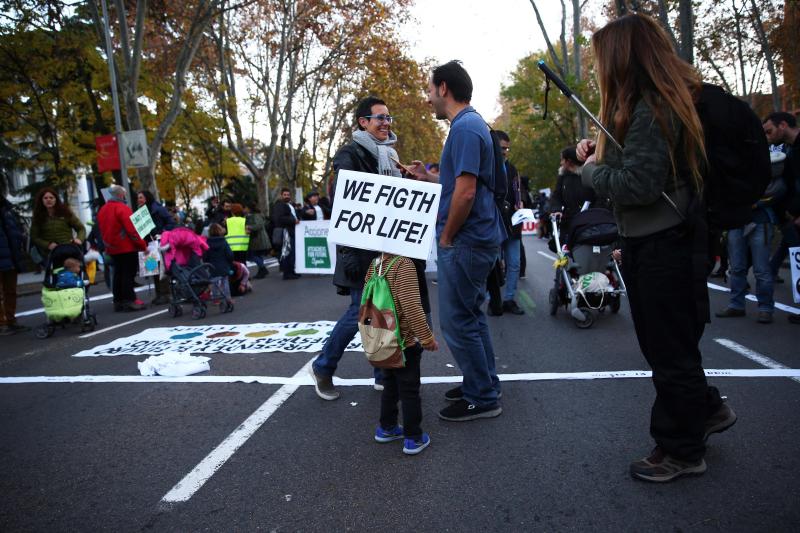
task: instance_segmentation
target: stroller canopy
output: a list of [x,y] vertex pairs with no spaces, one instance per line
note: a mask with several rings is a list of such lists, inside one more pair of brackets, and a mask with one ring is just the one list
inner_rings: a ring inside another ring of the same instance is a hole
[[606,209],[598,208],[591,208],[575,215],[570,224],[570,231],[567,242],[572,246],[581,245],[586,245],[601,246],[611,244],[618,239],[618,229],[612,212]]

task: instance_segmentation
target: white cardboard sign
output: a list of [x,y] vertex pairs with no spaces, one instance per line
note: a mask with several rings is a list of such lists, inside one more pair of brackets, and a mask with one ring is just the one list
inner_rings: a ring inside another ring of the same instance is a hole
[[299,273],[320,274],[331,274],[335,271],[336,248],[328,239],[330,221],[325,220],[317,221],[302,221],[295,226],[295,271]]
[[792,291],[794,303],[800,303],[800,247],[789,248],[789,259],[792,281]]
[[388,252],[420,259],[427,259],[435,234],[435,225],[441,193],[441,185],[413,180],[346,170],[340,170],[337,176],[333,210],[328,240],[333,243],[364,249]]

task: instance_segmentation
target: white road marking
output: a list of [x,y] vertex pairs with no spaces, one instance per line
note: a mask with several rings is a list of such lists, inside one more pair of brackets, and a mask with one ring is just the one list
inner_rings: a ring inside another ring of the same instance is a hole
[[87,338],[134,323],[148,319],[161,314],[166,313],[169,309],[164,309],[159,311],[146,315],[121,323],[110,326],[96,331],[79,336],[79,338]]
[[[18,317],[30,316],[38,314],[44,313],[44,307],[34,309],[30,310],[16,313],[15,317],[20,318]],[[95,302],[112,298],[113,294],[109,292],[96,296],[90,297],[90,302]],[[148,286],[136,287],[135,290],[136,292],[140,292],[148,290],[150,288]]]
[[[174,504],[188,501],[205,483],[270,417],[297,389],[298,385],[287,385],[283,386],[268,399],[229,435],[190,472],[169,491],[161,500],[164,504]],[[308,374],[308,366],[312,363],[313,358],[295,374],[295,378]]]
[[[45,308],[41,307],[30,310],[16,313],[15,317],[19,318],[20,317],[30,316],[43,313]],[[112,293],[108,292],[97,296],[90,297],[90,302],[94,302],[102,300],[109,299],[113,297]],[[265,261],[265,267],[276,266],[279,262],[274,258],[270,258]],[[149,285],[135,288],[136,293],[152,289]],[[248,267],[257,265],[252,262],[247,262]]]
[[[787,312],[791,314],[800,315],[800,309],[795,307],[777,302],[775,302],[775,308]],[[709,288],[715,290],[723,292],[730,292],[730,288],[708,282],[707,284]],[[756,296],[752,294],[748,294],[744,297],[749,301],[756,302],[758,301]]]
[[[723,346],[757,363],[770,369],[779,370],[789,369],[788,367],[766,356],[748,348],[729,339],[721,338],[715,338],[714,341]],[[800,383],[800,377],[792,377],[791,379]]]
[[[800,315],[800,308],[795,307],[777,302],[775,302],[775,308],[796,315]],[[725,292],[730,292],[730,289],[707,281],[707,285],[710,289]],[[537,251],[538,254],[548,259],[555,261],[557,257],[542,251]],[[757,303],[757,297],[751,294],[747,294],[746,299]]]
[[[0,384],[59,383],[238,383],[254,383],[293,386],[309,386],[313,385],[310,377],[297,375],[293,377],[267,376],[194,376],[172,377],[129,375],[89,375],[67,376],[26,376],[0,377]],[[500,374],[499,378],[504,382],[521,381],[617,379],[642,378],[651,378],[651,372],[644,370],[629,370],[627,371],[611,371],[556,373],[534,373]],[[765,369],[705,369],[706,376],[753,378],[786,377],[800,379],[800,370],[781,367]],[[438,384],[459,383],[463,380],[461,376],[436,376],[422,377],[421,382],[425,384]],[[338,386],[373,386],[374,382],[373,378],[363,379],[348,379],[334,378],[334,384]]]
[[538,254],[548,259],[555,261],[557,258],[554,256],[548,253],[541,251],[537,251]]

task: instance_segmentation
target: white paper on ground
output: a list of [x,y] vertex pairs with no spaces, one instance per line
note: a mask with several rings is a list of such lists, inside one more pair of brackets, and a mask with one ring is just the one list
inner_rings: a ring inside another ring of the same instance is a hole
[[158,375],[162,376],[175,377],[186,376],[211,370],[208,362],[211,358],[200,356],[193,356],[187,353],[175,352],[166,352],[160,355],[148,357],[145,361],[137,364],[142,376],[153,376]]

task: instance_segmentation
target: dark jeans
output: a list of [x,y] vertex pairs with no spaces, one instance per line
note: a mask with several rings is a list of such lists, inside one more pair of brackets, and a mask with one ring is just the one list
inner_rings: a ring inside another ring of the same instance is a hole
[[499,262],[496,262],[487,279],[487,291],[489,295],[489,301],[488,308],[493,314],[498,315],[503,313],[501,286],[501,282],[503,279],[503,274]]
[[718,409],[722,402],[716,388],[708,386],[702,366],[702,358],[698,346],[704,327],[704,322],[698,315],[693,286],[692,237],[690,233],[673,229],[643,238],[623,240],[623,255],[622,268],[635,329],[640,348],[653,372],[652,378],[656,391],[656,398],[651,411],[650,433],[656,442],[666,453],[677,458],[694,461],[703,457],[706,448],[703,441],[705,420]]
[[[337,322],[325,343],[320,354],[312,364],[314,371],[319,375],[333,377],[339,362],[348,345],[354,338],[358,332],[358,319],[363,289],[359,288],[350,289],[351,302],[347,309]],[[379,382],[383,379],[380,369],[374,368],[374,378]]]
[[294,229],[290,227],[289,231],[291,247],[291,250],[289,254],[286,258],[280,260],[279,265],[284,278],[296,274],[295,269],[295,253],[296,243],[294,235]]
[[406,362],[405,367],[397,369],[382,369],[384,388],[381,399],[380,426],[385,429],[389,429],[397,425],[398,415],[398,399],[402,406],[404,437],[418,439],[422,434],[421,424],[422,416],[420,392],[420,365],[422,348],[418,342],[413,346],[406,348],[404,352]]
[[2,297],[2,302],[0,306],[0,326],[8,326],[16,323],[15,315],[17,299],[17,283],[18,275],[17,271],[12,269],[7,271],[0,272],[0,297]]
[[137,252],[128,252],[130,253],[116,254],[112,255],[114,266],[114,273],[112,283],[112,291],[114,303],[119,303],[132,302],[136,300],[136,296],[134,288],[135,277],[138,273],[139,265]]

